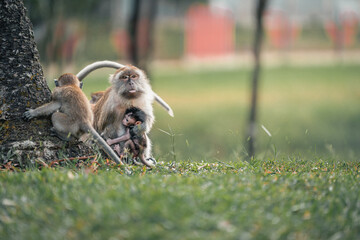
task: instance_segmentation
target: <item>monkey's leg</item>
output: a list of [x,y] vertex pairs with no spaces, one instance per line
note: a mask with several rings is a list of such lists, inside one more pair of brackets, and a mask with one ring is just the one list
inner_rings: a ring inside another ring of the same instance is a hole
[[125,142],[123,147],[121,151],[122,151],[122,153],[132,157],[134,156],[134,153],[135,145],[134,145],[132,140],[130,139]]
[[114,145],[112,144],[118,143],[120,142],[129,140],[131,136],[130,135],[129,130],[127,130],[127,132],[123,135],[118,138],[112,139],[107,139],[106,142],[110,145]]
[[127,163],[133,163],[137,164],[134,161],[134,159],[136,152],[134,152],[135,148],[135,146],[132,140],[130,139],[123,144],[123,148],[121,149],[122,153],[123,156],[127,159]]
[[127,141],[126,141],[124,145],[124,149],[126,148],[130,149],[130,151],[134,156],[136,153],[136,149],[134,144],[132,140],[131,139]]
[[122,157],[122,152],[121,151],[120,144],[116,144],[113,149],[114,149],[115,152],[121,157]]
[[75,124],[74,120],[70,119],[66,114],[58,112],[55,112],[52,116],[52,121],[55,132],[57,136],[61,139],[65,141],[69,141],[73,139],[74,135],[75,137],[78,131],[79,131],[79,127]]

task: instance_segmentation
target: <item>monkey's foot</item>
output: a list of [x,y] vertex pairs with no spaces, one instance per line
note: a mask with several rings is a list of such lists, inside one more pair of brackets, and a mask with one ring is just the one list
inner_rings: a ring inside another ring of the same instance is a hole
[[[138,157],[134,158],[130,158],[131,161],[127,162],[130,164],[133,164],[139,166],[144,164],[142,163],[140,158]],[[146,159],[146,162],[150,165],[155,166],[157,163],[155,159],[153,158],[150,158]]]
[[57,136],[57,134],[54,127],[51,127],[50,130],[50,136]]
[[155,159],[151,157],[149,158],[147,158],[146,161],[147,161],[151,164],[155,166],[157,163]]
[[139,159],[133,159],[133,164],[138,166],[143,165],[137,160]]
[[66,136],[57,132],[53,126],[51,129],[50,127],[50,133],[51,131],[50,135],[53,136],[57,137],[62,140],[65,141],[71,141],[75,140],[75,138],[69,134],[67,135]]

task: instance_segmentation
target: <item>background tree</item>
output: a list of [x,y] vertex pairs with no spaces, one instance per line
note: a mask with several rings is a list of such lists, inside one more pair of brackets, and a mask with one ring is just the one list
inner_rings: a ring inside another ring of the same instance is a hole
[[60,152],[72,157],[92,153],[90,149],[78,143],[71,145],[71,143],[65,143],[54,137],[50,136],[51,123],[49,118],[38,119],[30,122],[25,122],[21,116],[27,108],[34,108],[51,100],[51,93],[43,76],[43,71],[39,61],[39,54],[35,43],[31,24],[26,15],[26,11],[22,1],[14,0],[1,0],[0,5],[0,94],[1,98],[0,103],[0,162],[2,163],[12,159],[17,159],[20,163],[24,163],[27,159],[36,159],[40,158],[46,161],[59,157]]
[[[70,25],[75,25],[73,19],[80,19],[84,22],[88,22],[91,17],[96,17],[91,14],[98,6],[101,0],[84,0],[80,1],[64,0],[28,0],[24,2],[27,11],[33,25],[38,27],[37,46],[41,54],[41,60],[47,64],[55,63],[60,66],[64,61],[69,63],[69,59],[63,59],[69,56],[64,56],[64,49],[66,46],[66,42],[71,41],[71,38],[80,38],[84,30],[82,29],[78,32],[69,31]],[[76,31],[80,29],[75,27]]]
[[140,8],[141,0],[134,0],[132,4],[131,15],[130,13],[128,25],[129,40],[130,38],[129,47],[129,52],[130,60],[134,65],[138,66],[139,64],[139,58],[138,53],[139,51],[137,41],[138,43],[138,32],[139,24],[140,12]]
[[263,35],[263,17],[267,4],[267,0],[258,0],[255,14],[256,26],[253,49],[254,61],[254,69],[252,75],[252,86],[251,105],[249,117],[248,130],[247,136],[246,138],[248,142],[248,153],[250,158],[254,157],[255,153],[255,147],[254,147],[256,131],[256,115],[257,111],[258,91],[258,85],[260,72],[261,68],[260,61],[260,57]]
[[153,46],[154,24],[157,11],[157,0],[150,0],[146,1],[138,0],[134,0],[132,4],[128,23],[129,45],[129,51],[130,61],[135,65],[147,72],[149,71],[148,66],[151,57]]

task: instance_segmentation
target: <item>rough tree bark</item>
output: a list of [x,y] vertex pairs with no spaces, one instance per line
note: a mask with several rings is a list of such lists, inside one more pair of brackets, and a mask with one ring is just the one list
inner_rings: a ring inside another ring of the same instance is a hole
[[51,123],[50,118],[42,118],[27,122],[23,120],[22,115],[27,108],[35,108],[51,100],[51,93],[43,76],[42,68],[40,64],[38,51],[34,40],[32,28],[30,21],[26,16],[26,11],[22,2],[18,0],[0,0],[0,54],[0,164],[10,160],[14,160],[26,164],[39,158],[46,161],[54,160],[60,157],[59,154],[63,154],[69,157],[88,155],[92,153],[91,149],[77,142],[65,143],[54,137],[50,136]]

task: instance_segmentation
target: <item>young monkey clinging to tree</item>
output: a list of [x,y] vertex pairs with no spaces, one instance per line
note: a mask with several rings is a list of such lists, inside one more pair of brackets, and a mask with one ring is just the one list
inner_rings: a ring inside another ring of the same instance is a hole
[[67,73],[62,75],[58,80],[58,86],[53,90],[51,102],[43,105],[35,109],[30,109],[24,113],[24,117],[28,120],[40,116],[46,116],[52,114],[51,118],[53,126],[53,129],[57,136],[63,140],[70,140],[71,136],[75,136],[76,138],[80,138],[85,134],[90,133],[108,155],[117,163],[123,164],[116,154],[99,135],[92,126],[94,117],[90,104],[87,98],[80,88],[80,82],[75,75]]
[[[118,152],[119,156],[123,156],[125,149],[128,149],[134,158],[139,157],[143,164],[149,167],[153,165],[146,160],[145,161],[144,150],[147,146],[147,137],[145,133],[146,127],[146,115],[141,109],[133,107],[126,109],[124,117],[122,123],[126,130],[125,134],[118,138],[112,139],[108,139],[107,142],[109,145],[116,144],[114,150]],[[121,148],[120,145],[115,143],[122,143],[123,146]]]

